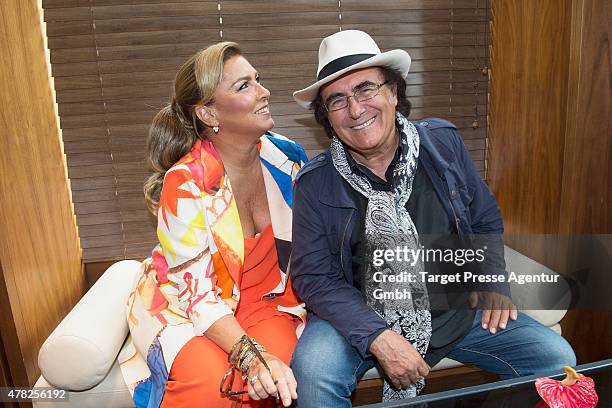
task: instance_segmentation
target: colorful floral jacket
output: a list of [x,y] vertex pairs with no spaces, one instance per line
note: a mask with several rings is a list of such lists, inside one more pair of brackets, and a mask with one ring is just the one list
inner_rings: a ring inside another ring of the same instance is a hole
[[[239,301],[240,295],[239,289],[244,256],[244,238],[230,181],[224,171],[223,163],[211,142],[198,140],[187,154],[166,172],[159,204],[157,233],[160,243],[143,263],[127,305],[127,316],[131,336],[118,357],[122,371],[137,407],[156,407],[161,402],[172,363],[182,347],[194,336],[201,336],[218,318],[234,313],[224,300],[233,297]],[[261,137],[258,147],[280,268],[278,285],[263,297],[274,303],[278,310],[303,318],[305,314],[304,308],[292,291],[287,275],[292,233],[292,189],[298,171],[308,159],[299,145],[279,135],[268,132]]]

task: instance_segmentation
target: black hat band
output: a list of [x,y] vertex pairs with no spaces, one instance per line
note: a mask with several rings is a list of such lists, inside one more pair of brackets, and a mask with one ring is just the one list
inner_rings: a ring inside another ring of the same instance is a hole
[[343,69],[363,61],[372,57],[377,54],[352,54],[354,55],[349,55],[338,58],[330,62],[323,67],[319,73],[317,77],[318,81],[323,79]]

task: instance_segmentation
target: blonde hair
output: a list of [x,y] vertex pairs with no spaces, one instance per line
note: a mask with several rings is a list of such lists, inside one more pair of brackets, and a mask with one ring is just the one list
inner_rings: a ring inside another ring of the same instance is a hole
[[197,117],[195,111],[196,107],[213,103],[214,92],[222,79],[224,65],[227,60],[242,53],[238,45],[233,42],[221,42],[203,49],[188,59],[180,68],[175,77],[173,85],[173,94],[168,105],[160,110],[154,118],[150,127],[146,145],[146,162],[153,172],[144,185],[144,193],[148,208],[151,213],[156,214],[164,178],[166,171],[188,152],[198,138],[204,139],[208,130]]

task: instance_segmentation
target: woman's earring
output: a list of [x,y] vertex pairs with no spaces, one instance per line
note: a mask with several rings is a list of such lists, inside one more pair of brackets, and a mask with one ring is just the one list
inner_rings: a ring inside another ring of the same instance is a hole
[[215,126],[212,128],[214,133],[218,133],[219,131],[219,127],[217,126]]

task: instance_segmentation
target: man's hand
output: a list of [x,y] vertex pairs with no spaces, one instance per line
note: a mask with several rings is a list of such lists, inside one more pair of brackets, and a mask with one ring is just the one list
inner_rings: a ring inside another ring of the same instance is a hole
[[476,291],[470,293],[469,298],[470,307],[474,308],[478,306],[482,309],[482,314],[481,325],[483,329],[489,330],[491,334],[495,334],[498,328],[505,329],[509,318],[513,320],[517,320],[518,316],[517,308],[509,297],[495,292],[490,292]]
[[428,375],[429,371],[429,367],[415,348],[405,338],[391,330],[387,329],[378,336],[371,344],[369,350],[377,359],[391,382],[396,389],[404,389],[419,381],[420,378]]

